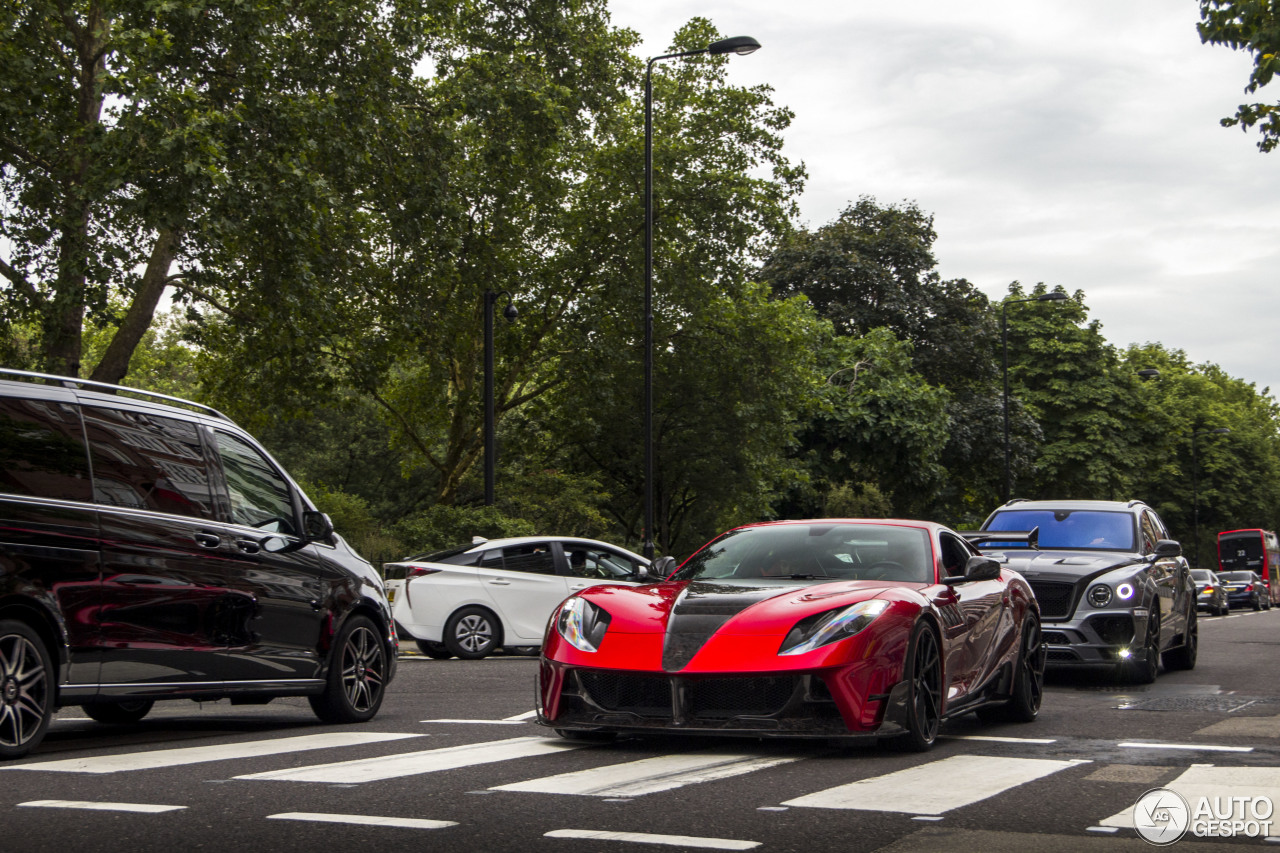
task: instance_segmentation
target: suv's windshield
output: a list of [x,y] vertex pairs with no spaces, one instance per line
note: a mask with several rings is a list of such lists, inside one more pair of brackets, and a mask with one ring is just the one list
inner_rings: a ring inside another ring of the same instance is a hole
[[[1039,527],[1038,548],[1043,549],[1081,549],[1135,551],[1134,517],[1131,513],[1090,510],[1050,510],[1015,509],[996,512],[984,529],[990,531],[1028,531]],[[982,548],[1000,547],[1004,548],[1027,547],[1025,543],[984,542]]]
[[919,528],[870,524],[834,523],[782,524],[729,531],[690,558],[672,579],[679,580],[722,578],[778,578],[798,580],[883,580],[916,583],[932,583],[934,577],[932,552],[927,531]]

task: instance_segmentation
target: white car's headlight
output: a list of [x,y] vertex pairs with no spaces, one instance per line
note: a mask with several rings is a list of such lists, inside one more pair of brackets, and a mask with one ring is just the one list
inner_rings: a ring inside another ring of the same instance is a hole
[[575,597],[570,599],[563,604],[556,619],[557,631],[569,644],[582,651],[593,652],[597,651],[611,620],[610,615],[603,609],[582,598]]
[[889,607],[889,602],[881,599],[874,599],[807,617],[796,624],[785,638],[779,651],[779,655],[790,655],[801,654],[855,635],[864,629]]

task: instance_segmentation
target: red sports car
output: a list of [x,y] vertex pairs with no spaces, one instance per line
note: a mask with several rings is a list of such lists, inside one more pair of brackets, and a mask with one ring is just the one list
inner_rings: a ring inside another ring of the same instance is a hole
[[[824,519],[765,523],[736,528],[711,541],[662,582],[644,586],[598,585],[568,597],[553,614],[544,639],[540,669],[538,721],[568,738],[597,739],[620,733],[675,732],[761,736],[885,736],[912,750],[931,747],[943,719],[975,710],[983,719],[1034,720],[1042,700],[1044,659],[1037,603],[1027,583],[944,526],[921,521]],[[674,561],[666,557],[654,564],[657,574],[675,567]]]

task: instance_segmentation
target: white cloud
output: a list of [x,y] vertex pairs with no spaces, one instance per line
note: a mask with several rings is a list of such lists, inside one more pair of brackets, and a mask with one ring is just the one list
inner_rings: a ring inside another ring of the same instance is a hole
[[801,220],[813,227],[832,220],[849,201],[868,193],[885,203],[910,199],[934,214],[940,272],[946,277],[965,277],[997,299],[1011,280],[1081,289],[1108,339],[1118,346],[1155,340],[1186,351],[1194,362],[1213,361],[1235,376],[1280,390],[1280,364],[1272,339],[1280,314],[1275,270],[1280,259],[1280,152],[1263,156],[1255,147],[1257,136],[1217,124],[1242,101],[1251,59],[1245,54],[1199,43],[1197,3],[1162,0],[968,0],[964,4],[939,0],[795,0],[783,5],[762,0],[610,0],[613,24],[640,32],[642,57],[662,53],[676,29],[693,16],[708,17],[725,35],[753,35],[765,46],[756,55],[733,59],[729,79],[743,85],[770,84],[777,102],[796,111],[785,150],[808,167],[810,179],[801,203]]

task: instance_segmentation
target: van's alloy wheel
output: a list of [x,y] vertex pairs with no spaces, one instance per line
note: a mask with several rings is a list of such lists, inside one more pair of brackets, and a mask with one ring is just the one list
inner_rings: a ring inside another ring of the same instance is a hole
[[38,745],[43,738],[53,715],[52,698],[53,675],[51,659],[40,637],[25,623],[4,619],[0,624],[0,760],[24,756]]
[[337,636],[332,653],[325,692],[318,696],[309,697],[312,709],[322,721],[332,723],[363,722],[373,718],[379,709],[384,697],[387,666],[386,648],[373,622],[365,616],[355,615],[349,618]]

